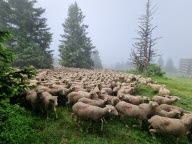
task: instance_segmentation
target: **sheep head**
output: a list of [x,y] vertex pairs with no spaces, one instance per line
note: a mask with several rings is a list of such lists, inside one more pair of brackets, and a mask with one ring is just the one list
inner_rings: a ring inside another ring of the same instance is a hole
[[114,106],[108,105],[106,105],[106,107],[108,111],[109,114],[112,115],[116,115],[117,117],[118,113]]

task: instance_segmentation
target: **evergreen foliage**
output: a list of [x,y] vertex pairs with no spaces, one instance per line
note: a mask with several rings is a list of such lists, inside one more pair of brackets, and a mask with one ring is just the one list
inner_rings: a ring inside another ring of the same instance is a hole
[[4,43],[6,42],[8,38],[11,38],[11,36],[8,32],[4,32],[0,31],[0,130],[1,128],[0,135],[0,143],[19,143],[23,142],[26,137],[30,136],[32,130],[29,124],[30,123],[28,118],[22,115],[22,114],[26,112],[18,105],[14,103],[11,103],[11,100],[14,101],[17,99],[20,93],[25,91],[30,88],[26,84],[27,80],[36,74],[34,68],[29,67],[29,68],[25,67],[24,69],[19,70],[9,67],[9,63],[13,61],[14,57],[13,53],[9,50],[6,48]]
[[87,35],[86,29],[88,28],[88,25],[83,24],[83,21],[85,17],[82,12],[80,8],[78,7],[77,3],[73,3],[75,4],[70,5],[68,11],[68,16],[65,21],[63,25],[64,30],[64,34],[60,36],[62,37],[61,43],[59,47],[60,57],[60,64],[67,67],[83,68],[87,68],[89,69],[94,67],[94,63],[92,59],[91,58],[92,51],[94,48],[94,47],[91,40]]
[[44,18],[42,18],[42,14],[46,11],[44,9],[40,8],[35,8],[35,3],[38,1],[34,0],[0,0],[0,30],[5,31],[3,30],[8,30],[13,34],[14,38],[10,41],[9,42],[9,49],[11,49],[15,54],[15,59],[12,65],[20,67],[33,65],[34,66],[38,68],[48,68],[52,65],[53,61],[51,52],[53,51],[49,50],[49,48],[52,38],[52,34],[48,31],[50,30],[47,26],[46,21],[48,21]]

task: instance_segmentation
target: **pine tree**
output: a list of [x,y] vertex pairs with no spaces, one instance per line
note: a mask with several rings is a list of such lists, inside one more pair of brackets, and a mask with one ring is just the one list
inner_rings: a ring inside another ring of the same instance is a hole
[[87,30],[88,26],[82,23],[85,17],[82,12],[80,8],[78,6],[76,2],[75,3],[75,4],[70,5],[68,11],[68,16],[63,25],[64,30],[64,34],[60,36],[62,37],[61,43],[59,47],[60,56],[61,60],[60,59],[60,64],[67,67],[86,68],[92,68],[94,65],[94,63],[92,59],[91,58],[91,54],[94,47],[91,40],[87,35],[86,28]]
[[8,30],[13,34],[14,38],[9,43],[9,48],[16,54],[16,58],[14,62],[11,64],[14,66],[19,66],[21,67],[26,66],[33,65],[38,68],[47,68],[51,66],[53,61],[51,51],[49,50],[49,46],[51,42],[52,38],[52,34],[49,31],[49,27],[48,29],[46,23],[46,19],[41,17],[45,10],[41,8],[35,8],[34,6],[37,1],[35,0],[0,0],[0,30]]
[[92,56],[91,57],[94,63],[94,68],[99,69],[103,68],[102,67],[102,62],[99,55],[99,51],[97,50],[95,50],[92,54]]

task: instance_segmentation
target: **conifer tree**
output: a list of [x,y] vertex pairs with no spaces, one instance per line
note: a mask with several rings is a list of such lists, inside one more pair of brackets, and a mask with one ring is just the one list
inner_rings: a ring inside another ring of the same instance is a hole
[[91,40],[87,35],[86,29],[88,28],[88,25],[83,24],[83,21],[85,17],[82,12],[80,8],[78,6],[76,2],[75,3],[69,6],[68,12],[68,16],[65,20],[64,24],[63,25],[64,30],[64,34],[60,36],[62,37],[61,43],[59,47],[60,57],[60,64],[67,67],[83,68],[87,68],[89,69],[94,67],[94,63],[92,59],[91,60],[91,55],[94,48],[94,47]]
[[0,30],[6,30],[10,31],[13,35],[14,39],[12,39],[9,43],[9,47],[15,54],[16,58],[12,64],[14,66],[18,66],[20,67],[32,65],[38,68],[47,68],[51,66],[53,61],[51,51],[49,50],[49,46],[51,42],[52,38],[52,34],[48,31],[50,30],[47,26],[46,21],[48,21],[44,18],[42,18],[42,14],[46,11],[44,9],[35,7],[36,0],[0,0]]

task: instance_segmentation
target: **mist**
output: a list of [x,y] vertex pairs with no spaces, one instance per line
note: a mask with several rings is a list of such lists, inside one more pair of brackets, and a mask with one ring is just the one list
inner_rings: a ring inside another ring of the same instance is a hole
[[[78,0],[77,3],[83,12],[85,16],[84,23],[89,25],[88,31],[91,38],[94,46],[98,49],[103,65],[107,66],[122,62],[128,62],[130,55],[130,51],[134,42],[134,38],[138,37],[137,36],[136,30],[137,32],[139,24],[139,19],[141,15],[145,13],[145,7],[146,1],[137,0],[131,1],[124,0],[118,1],[113,1],[107,0],[103,1],[99,0]],[[154,16],[153,24],[158,26],[154,32],[154,36],[159,37],[163,37],[158,42],[156,46],[160,55],[161,55],[165,61],[170,58],[174,61],[177,67],[180,58],[192,58],[192,42],[190,39],[192,36],[191,30],[192,20],[189,19],[191,15],[192,11],[192,1],[188,0],[182,1],[168,0],[170,1],[160,0],[154,0],[153,3],[157,5],[158,9]],[[59,59],[58,46],[60,44],[59,40],[61,39],[60,34],[63,34],[63,29],[62,25],[67,16],[68,6],[76,1],[72,0],[68,0],[64,1],[60,0],[48,1],[42,0],[38,0],[37,7],[41,7],[46,9],[44,17],[48,18],[48,26],[50,27],[53,34],[53,40],[51,45],[51,49],[54,50],[54,57]]]

